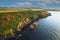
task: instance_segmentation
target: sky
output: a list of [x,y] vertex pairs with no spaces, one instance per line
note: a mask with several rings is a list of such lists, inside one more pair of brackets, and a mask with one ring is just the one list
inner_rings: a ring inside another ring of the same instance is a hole
[[31,7],[44,8],[60,8],[60,0],[0,0],[0,7]]

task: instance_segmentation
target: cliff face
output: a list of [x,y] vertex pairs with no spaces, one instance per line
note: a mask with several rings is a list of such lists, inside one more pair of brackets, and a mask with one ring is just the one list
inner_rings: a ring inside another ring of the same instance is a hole
[[[26,25],[31,22],[37,19],[38,17],[38,15],[35,15],[33,18],[32,16],[33,20],[30,18],[26,18],[20,22],[18,24],[17,29],[23,28],[24,25]],[[34,22],[33,25],[35,25],[36,24],[37,26],[37,22]]]
[[30,22],[30,18],[25,18],[25,19],[20,22],[19,22],[17,27],[19,28],[23,28],[22,27]]

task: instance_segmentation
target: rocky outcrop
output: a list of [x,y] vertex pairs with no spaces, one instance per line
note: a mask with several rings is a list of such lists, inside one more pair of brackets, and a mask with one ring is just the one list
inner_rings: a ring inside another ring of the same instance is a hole
[[30,29],[31,31],[34,30],[34,29],[38,24],[37,20],[36,22],[34,22],[31,26],[30,24]]
[[18,24],[17,29],[24,28],[22,27],[30,22],[30,18],[26,18],[24,19],[20,22]]

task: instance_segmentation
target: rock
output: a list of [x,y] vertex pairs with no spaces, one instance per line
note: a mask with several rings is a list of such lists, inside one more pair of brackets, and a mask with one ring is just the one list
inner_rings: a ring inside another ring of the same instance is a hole
[[31,32],[33,29],[34,31],[34,26],[32,24],[30,27]]
[[36,15],[32,18],[37,19],[38,17],[38,15]]
[[36,26],[38,25],[38,22],[34,22],[33,25]]
[[15,35],[13,33],[13,29],[10,29],[9,32],[10,33],[13,35]]
[[20,23],[19,21],[18,28],[23,28],[21,27],[25,24],[24,23],[22,20]]
[[31,32],[33,29],[34,31],[34,28],[39,24],[36,22],[34,22],[30,27]]
[[31,18],[27,18],[25,19],[28,24],[30,20],[30,19]]
[[13,36],[9,33],[5,35],[5,39],[8,40],[14,40],[15,38],[15,36]]
[[51,16],[51,14],[50,12],[48,16]]

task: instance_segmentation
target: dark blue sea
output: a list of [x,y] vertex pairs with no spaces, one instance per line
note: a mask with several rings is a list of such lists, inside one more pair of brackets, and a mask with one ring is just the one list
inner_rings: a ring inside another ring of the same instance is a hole
[[47,11],[52,14],[50,15],[52,16],[48,16],[47,18],[40,19],[38,20],[38,24],[33,31],[30,31],[28,28],[27,31],[24,33],[23,34],[19,39],[20,40],[60,40],[60,11]]

